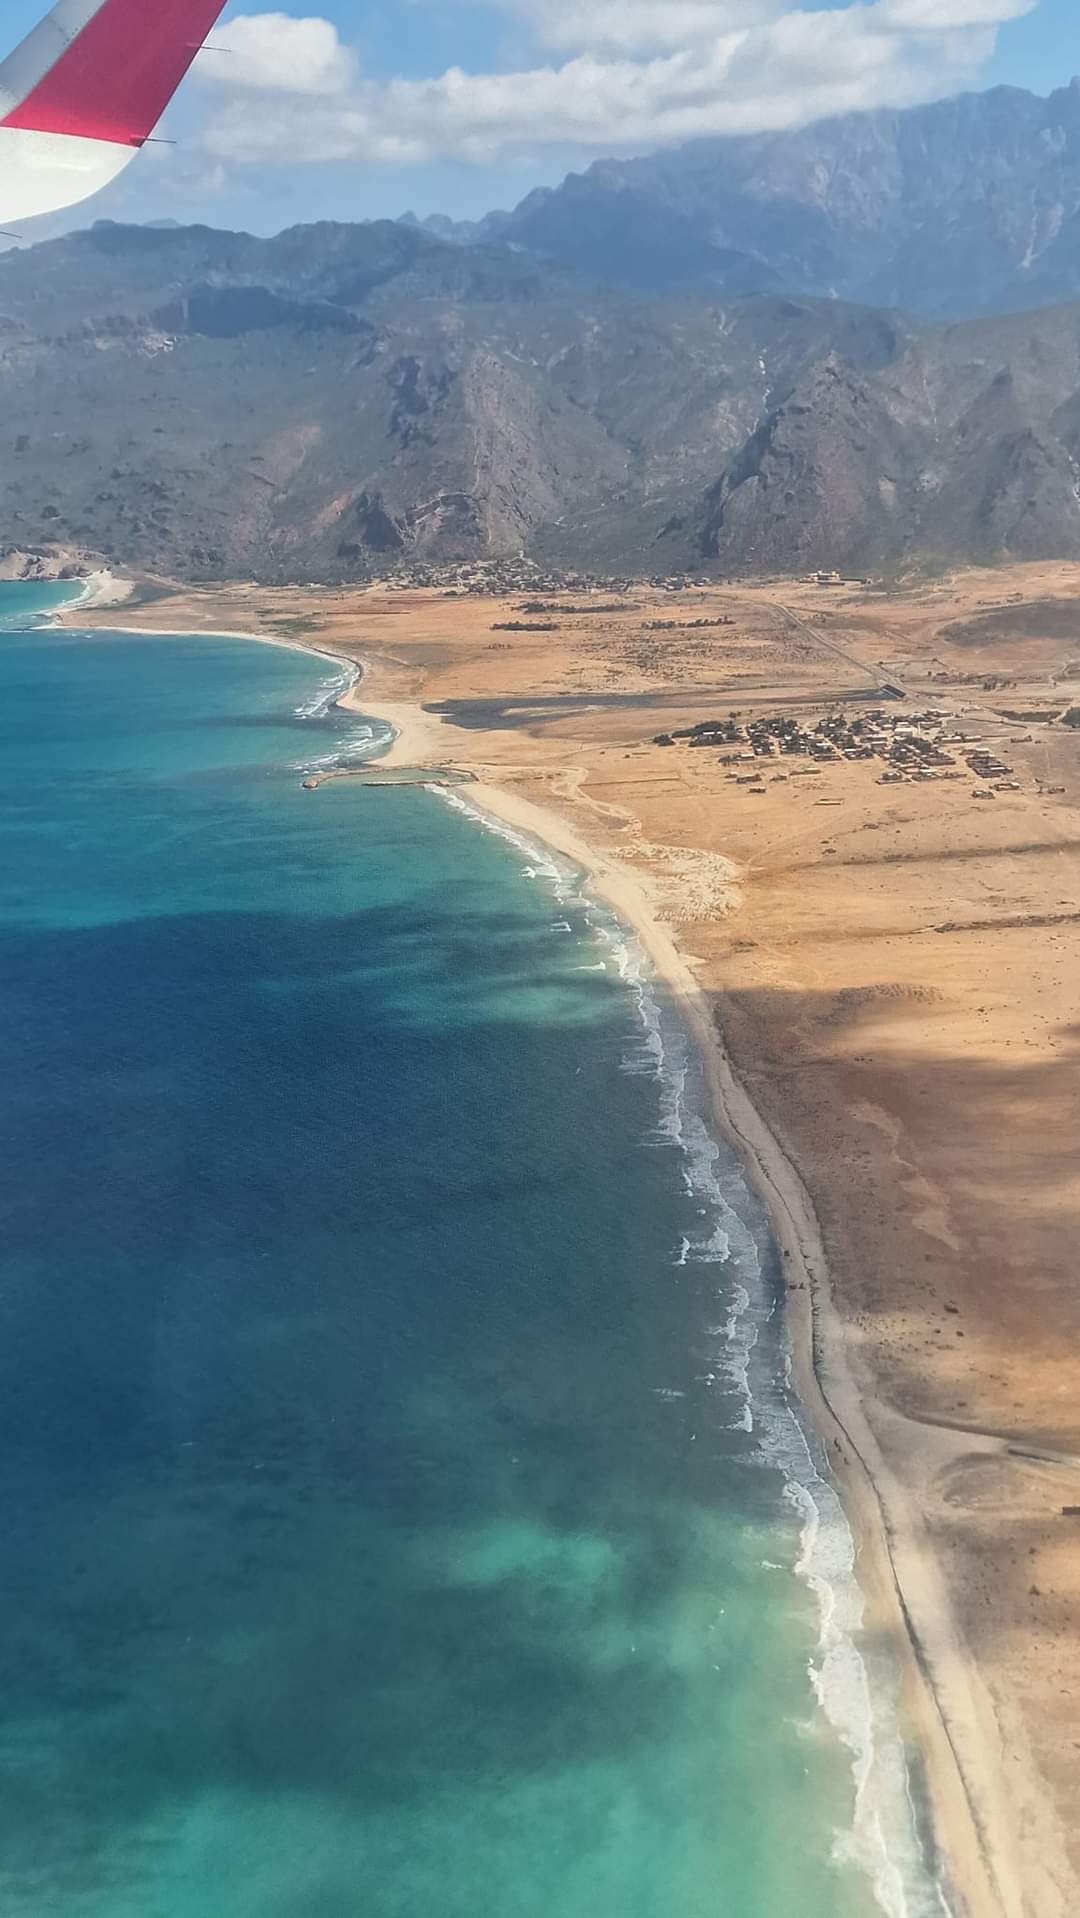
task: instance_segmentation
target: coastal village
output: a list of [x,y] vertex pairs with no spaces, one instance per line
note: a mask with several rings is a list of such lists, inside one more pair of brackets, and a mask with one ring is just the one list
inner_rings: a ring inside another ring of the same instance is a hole
[[[818,775],[824,767],[842,762],[883,761],[886,767],[877,777],[881,786],[963,779],[967,773],[975,778],[974,797],[985,798],[1022,789],[1011,767],[961,729],[959,714],[935,710],[901,716],[881,708],[852,717],[843,708],[831,712],[811,726],[782,713],[743,722],[737,712],[724,721],[706,720],[691,727],[653,736],[655,745],[717,749],[730,778],[751,795],[764,793],[767,784]],[[807,758],[815,763],[794,771],[740,771],[754,762]]]
[[[599,700],[610,715],[651,698],[672,708],[671,722],[640,741],[668,755],[708,755],[721,767],[722,790],[737,802],[789,797],[791,805],[860,808],[873,790],[943,786],[968,803],[986,806],[1028,793],[1034,797],[1060,796],[1065,787],[1039,764],[1038,738],[1076,723],[1078,710],[1060,675],[952,668],[941,657],[873,660],[865,647],[881,598],[876,583],[822,570],[783,585],[784,601],[752,594],[740,583],[669,575],[633,580],[551,569],[520,556],[440,568],[404,565],[368,589],[363,599],[411,620],[423,605],[435,629],[446,619],[480,665],[480,653],[499,655],[476,683],[531,685],[542,702],[548,688],[583,711]],[[464,720],[471,701],[453,700],[446,717]],[[316,788],[329,775],[317,773],[304,783]],[[724,687],[746,703],[723,702]],[[383,783],[374,766],[368,783]]]
[[[821,711],[733,709],[653,734],[654,747],[714,751],[730,788],[745,798],[762,798],[770,788],[790,784],[793,795],[806,780],[818,804],[842,806],[849,798],[812,783],[845,764],[866,764],[882,788],[948,783],[966,786],[971,799],[986,803],[1025,791],[1048,797],[1065,790],[1012,763],[1008,747],[1031,746],[1036,733],[1015,727],[1074,726],[1080,719],[1077,707],[1053,705],[1015,712],[973,701],[970,694],[997,695],[1016,689],[1017,678],[997,673],[950,671],[939,664],[923,667],[914,692],[933,689],[934,703],[915,708],[908,688],[884,676],[824,702]],[[513,617],[492,620],[493,650],[510,650],[511,636],[556,635],[603,658],[605,684],[616,685],[627,671],[673,687],[711,667],[725,677],[748,644],[735,613],[722,608],[725,590],[738,597],[737,585],[676,575],[633,581],[542,570],[522,558],[464,566],[438,574],[440,597],[490,598],[497,593],[513,598]],[[879,591],[874,582],[817,569],[799,584],[832,596],[815,610],[812,604],[793,620],[794,655],[830,645],[826,626],[838,603],[855,592],[863,605]],[[661,596],[683,602],[673,615],[649,612]],[[962,704],[941,705],[939,692],[945,685],[961,696]],[[419,569],[405,569],[410,583]]]

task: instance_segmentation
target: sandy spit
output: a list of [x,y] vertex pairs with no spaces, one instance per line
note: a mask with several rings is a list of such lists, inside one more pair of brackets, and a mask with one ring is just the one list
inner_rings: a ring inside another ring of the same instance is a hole
[[107,568],[102,568],[88,575],[83,582],[83,590],[80,597],[68,611],[93,608],[98,609],[120,605],[130,598],[134,590],[133,581],[115,575]]

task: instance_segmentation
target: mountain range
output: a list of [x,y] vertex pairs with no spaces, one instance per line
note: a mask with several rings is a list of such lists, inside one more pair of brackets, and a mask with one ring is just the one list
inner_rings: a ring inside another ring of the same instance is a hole
[[[590,173],[520,207],[500,236],[427,233],[411,222],[303,226],[266,240],[199,227],[97,225],[83,233],[0,256],[0,549],[54,545],[185,578],[354,579],[403,563],[521,553],[597,571],[783,571],[811,566],[892,573],[954,561],[1073,556],[1080,546],[1080,301],[1032,306],[1037,283],[1080,292],[1080,89],[1044,100],[1004,91],[902,115],[870,115],[764,141],[727,141],[726,284],[710,283],[717,257],[686,242],[687,284],[631,286],[609,259],[561,259],[522,240],[527,220],[586,241],[573,209],[612,191],[630,207],[677,179],[704,221],[717,144]],[[968,233],[969,291],[1012,310],[944,319],[945,252],[958,278],[959,231]],[[631,214],[609,236],[636,228],[639,278],[657,282],[655,224]],[[753,253],[770,267],[756,286],[730,208],[759,206]],[[989,130],[1011,128],[993,189]],[[896,292],[904,277],[908,298],[875,305],[850,294]],[[793,210],[800,194],[817,209],[800,238]]]
[[939,318],[955,318],[1080,296],[1080,84],[1079,80],[1045,98],[1007,86],[906,110],[853,113],[791,132],[700,140],[674,150],[624,161],[604,159],[555,188],[531,192],[512,213],[496,212],[479,222],[457,223],[437,215],[424,224],[435,236],[452,242],[498,241],[639,292],[708,291],[735,294],[778,292],[888,306]]

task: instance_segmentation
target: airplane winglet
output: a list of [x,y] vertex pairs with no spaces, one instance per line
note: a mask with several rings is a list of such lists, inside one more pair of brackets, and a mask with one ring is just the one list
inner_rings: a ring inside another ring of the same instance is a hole
[[148,138],[224,7],[223,0],[119,0],[59,0],[50,13],[0,65],[0,220],[19,220],[80,202],[114,179]]

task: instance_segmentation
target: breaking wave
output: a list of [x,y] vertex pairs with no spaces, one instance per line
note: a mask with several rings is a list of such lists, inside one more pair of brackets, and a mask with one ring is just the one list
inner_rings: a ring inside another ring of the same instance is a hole
[[313,719],[325,717],[352,688],[360,677],[360,668],[351,662],[345,662],[339,670],[325,678],[311,698],[295,709],[296,716],[303,719]]
[[658,1092],[657,1142],[669,1143],[678,1155],[679,1175],[701,1223],[672,1249],[672,1266],[716,1266],[716,1320],[705,1328],[704,1380],[735,1398],[732,1428],[753,1436],[746,1463],[780,1470],[786,1501],[799,1517],[800,1543],[794,1570],[814,1596],[818,1620],[817,1646],[808,1674],[821,1711],[850,1755],[854,1786],[854,1813],[850,1829],[835,1834],[836,1857],[862,1866],[885,1918],[950,1918],[945,1894],[927,1863],[914,1814],[910,1773],[889,1672],[871,1672],[861,1645],[865,1601],[855,1575],[855,1540],[818,1440],[806,1427],[794,1397],[783,1340],[761,1338],[780,1310],[780,1284],[767,1268],[774,1255],[768,1230],[732,1153],[713,1138],[706,1121],[707,1099],[702,1065],[684,1024],[658,990],[647,955],[632,933],[588,892],[586,875],[540,843],[443,786],[428,788],[449,806],[510,845],[522,857],[522,876],[548,885],[563,908],[576,907],[580,930],[599,947],[602,958],[577,970],[605,970],[617,977],[631,998],[637,1029],[621,1060],[623,1071],[652,1076]]
[[361,668],[353,662],[342,663],[323,679],[310,697],[294,709],[295,719],[318,726],[327,747],[323,752],[308,754],[292,762],[292,770],[308,776],[346,770],[371,758],[386,748],[394,736],[392,727],[343,708],[342,702],[361,677]]

